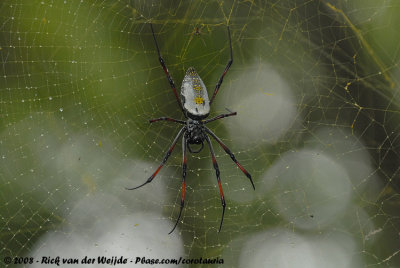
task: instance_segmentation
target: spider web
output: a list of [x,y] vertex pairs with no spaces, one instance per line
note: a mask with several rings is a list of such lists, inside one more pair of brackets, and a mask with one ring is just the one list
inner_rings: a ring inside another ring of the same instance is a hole
[[[226,267],[348,267],[383,266],[396,267],[400,265],[399,176],[400,151],[399,133],[399,19],[400,5],[395,1],[327,0],[321,1],[35,1],[1,1],[0,16],[0,82],[0,262],[6,257],[81,257],[114,256],[160,258],[223,258]],[[179,212],[181,194],[182,150],[179,142],[167,163],[152,183],[133,191],[123,189],[142,184],[161,162],[180,126],[169,122],[148,123],[148,119],[164,116],[184,119],[158,61],[148,22],[153,23],[162,54],[178,89],[188,66],[195,67],[211,94],[230,56],[226,24],[231,28],[234,62],[213,104],[210,117],[226,112],[225,107],[239,114],[208,125],[234,153],[239,162],[252,174],[256,190],[221,148],[213,141],[227,205],[222,231],[218,232],[222,209],[215,173],[207,146],[200,154],[188,154],[185,207],[177,229],[169,236]]]

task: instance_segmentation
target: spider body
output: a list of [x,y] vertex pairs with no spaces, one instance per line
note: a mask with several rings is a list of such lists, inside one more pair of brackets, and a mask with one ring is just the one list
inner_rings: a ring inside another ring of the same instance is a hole
[[[155,45],[158,53],[159,61],[166,75],[171,88],[182,111],[187,120],[186,121],[165,117],[158,118],[149,120],[150,123],[161,121],[166,121],[178,123],[183,125],[165,155],[160,165],[154,173],[142,184],[133,188],[126,188],[129,190],[137,189],[151,182],[165,164],[175,147],[179,139],[183,134],[182,143],[183,158],[182,167],[182,186],[181,195],[182,193],[179,215],[173,228],[169,234],[174,231],[179,221],[184,206],[185,196],[186,175],[187,163],[186,148],[192,153],[199,153],[204,147],[204,141],[206,141],[210,151],[213,164],[216,174],[218,186],[220,192],[221,204],[223,209],[219,230],[221,230],[223,221],[226,204],[221,183],[219,168],[209,136],[216,140],[218,143],[250,181],[254,190],[255,188],[251,175],[241,165],[230,150],[211,130],[206,127],[206,124],[223,118],[236,115],[236,112],[232,112],[228,110],[229,114],[221,114],[213,118],[205,120],[208,116],[210,112],[210,107],[219,90],[225,76],[233,61],[233,56],[229,26],[227,27],[229,39],[230,57],[225,69],[215,87],[211,100],[209,100],[206,88],[202,80],[193,67],[188,68],[182,83],[181,90],[181,98],[179,98],[174,82],[169,73],[164,60],[161,55],[154,32],[152,24],[150,25]],[[200,149],[194,150],[190,145],[201,145]]]

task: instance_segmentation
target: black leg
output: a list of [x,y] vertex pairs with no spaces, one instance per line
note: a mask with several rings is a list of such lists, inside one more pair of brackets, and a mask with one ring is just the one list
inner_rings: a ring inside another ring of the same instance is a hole
[[181,200],[180,211],[177,219],[175,224],[173,228],[169,233],[170,234],[174,231],[178,223],[181,216],[182,211],[184,206],[185,194],[185,189],[186,171],[187,166],[186,147],[186,135],[184,135],[182,141],[183,159],[182,168],[183,172],[182,177],[182,195]]
[[183,112],[183,107],[180,99],[177,92],[176,87],[172,78],[170,75],[168,70],[165,64],[165,62],[161,55],[159,48],[154,32],[152,24],[150,24],[155,44],[158,54],[160,63],[166,75],[170,85],[176,98],[179,105]]
[[206,124],[213,121],[227,117],[232,116],[238,115],[237,114],[236,112],[232,112],[228,114],[222,114],[210,119],[203,121],[204,124]]
[[226,28],[228,29],[228,33],[230,50],[230,58],[226,66],[224,71],[219,80],[216,86],[212,97],[209,103],[211,105],[215,97],[216,96],[223,81],[224,77],[228,71],[233,62],[233,55],[231,42],[231,38],[229,26]]
[[141,187],[151,182],[158,173],[160,170],[164,165],[168,159],[172,152],[179,138],[182,134],[182,133],[186,131],[186,127],[183,127],[179,132],[175,138],[171,146],[167,152],[162,162],[156,171],[142,184],[136,187],[132,188],[125,188],[128,190],[133,190]]
[[182,124],[186,124],[186,122],[184,121],[171,118],[163,117],[159,117],[161,118],[152,119],[148,121],[151,123],[159,121],[167,121],[174,122]]
[[205,131],[213,137],[220,145],[231,158],[243,173],[247,176],[250,181],[252,185],[254,190],[255,190],[255,187],[252,179],[251,176],[241,165],[236,159],[234,155],[226,145],[210,130],[206,127],[204,126]]
[[208,135],[205,135],[206,139],[207,142],[211,153],[213,165],[216,172],[216,175],[220,193],[221,201],[223,209],[222,212],[222,216],[219,229],[218,233],[219,232],[221,231],[224,215],[226,205],[225,201],[222,187],[220,177],[220,173],[217,161],[216,160],[212,145]]

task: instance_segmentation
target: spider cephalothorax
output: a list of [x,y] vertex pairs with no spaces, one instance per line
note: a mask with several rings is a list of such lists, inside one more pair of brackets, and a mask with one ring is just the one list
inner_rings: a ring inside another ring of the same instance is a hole
[[[187,146],[190,152],[193,153],[197,153],[201,151],[203,149],[204,145],[205,135],[203,127],[201,122],[196,120],[188,119],[187,122],[186,129],[187,127],[187,132],[185,133],[187,141]],[[196,150],[192,150],[194,149],[189,145],[192,144],[201,145],[200,149]]]
[[[174,149],[178,140],[183,134],[182,145],[183,154],[182,173],[182,195],[179,215],[173,228],[170,233],[172,233],[178,224],[184,206],[185,194],[186,172],[187,163],[186,148],[192,153],[198,153],[204,148],[204,141],[206,141],[211,153],[212,160],[216,175],[220,193],[222,207],[223,207],[219,231],[221,230],[226,206],[220,178],[220,172],[209,135],[215,139],[236,164],[239,168],[249,179],[254,189],[255,187],[250,174],[239,164],[234,155],[226,145],[209,129],[205,125],[210,122],[227,117],[236,115],[236,112],[231,112],[227,114],[222,114],[210,119],[204,120],[210,114],[210,107],[221,86],[223,79],[230,67],[233,61],[233,57],[229,25],[228,30],[230,54],[230,59],[227,64],[223,73],[220,77],[210,101],[205,85],[202,80],[193,67],[188,68],[182,83],[181,92],[181,100],[178,96],[174,82],[169,73],[164,60],[161,55],[152,25],[150,24],[160,63],[166,75],[173,92],[182,111],[187,120],[185,121],[166,117],[162,117],[150,120],[150,123],[166,120],[167,121],[179,123],[184,125],[178,133],[169,149],[163,159],[162,163],[152,175],[142,184],[133,188],[127,188],[131,190],[139,188],[152,181],[166,162]],[[199,149],[193,151],[192,145],[201,145]]]

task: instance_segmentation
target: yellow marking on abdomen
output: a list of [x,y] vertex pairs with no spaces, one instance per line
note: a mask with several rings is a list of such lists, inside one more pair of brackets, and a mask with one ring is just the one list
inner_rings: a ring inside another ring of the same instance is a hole
[[198,78],[195,78],[193,82],[193,88],[196,92],[195,93],[196,97],[194,98],[194,102],[197,104],[202,104],[204,103],[204,99],[203,99],[201,94],[202,92],[202,87],[200,83]]
[[198,96],[198,98],[197,96],[194,100],[196,104],[201,104],[205,101],[204,100],[203,98]]

